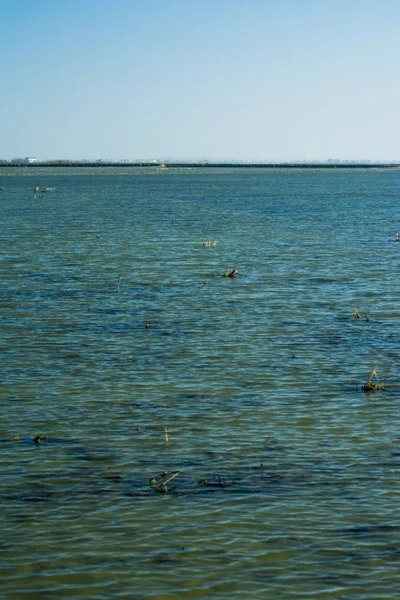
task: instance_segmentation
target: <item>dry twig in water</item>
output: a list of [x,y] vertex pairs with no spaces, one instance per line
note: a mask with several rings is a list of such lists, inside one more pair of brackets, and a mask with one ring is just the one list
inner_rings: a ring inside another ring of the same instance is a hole
[[[375,391],[385,389],[384,383],[380,381],[378,375],[376,371],[376,365],[371,371],[366,382],[363,387],[363,391],[367,392],[368,391]],[[376,382],[371,381],[375,378]]]

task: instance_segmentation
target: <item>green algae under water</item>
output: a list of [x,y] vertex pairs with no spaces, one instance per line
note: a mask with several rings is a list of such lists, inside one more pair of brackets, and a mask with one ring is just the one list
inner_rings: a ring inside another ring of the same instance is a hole
[[[400,227],[400,172],[396,170],[328,170],[128,169],[0,170],[1,246],[1,500],[0,568],[2,599],[115,598],[145,599],[238,598],[381,600],[400,596],[399,468],[400,464],[399,394],[395,387],[368,394],[359,389],[373,367],[389,382],[400,383],[399,277],[400,243],[394,242]],[[180,470],[167,491],[152,487],[148,481],[161,473]],[[222,278],[226,266],[239,268],[237,278]],[[48,438],[34,444],[36,434]],[[212,239],[217,247],[202,245]],[[355,306],[362,319],[354,319]]]

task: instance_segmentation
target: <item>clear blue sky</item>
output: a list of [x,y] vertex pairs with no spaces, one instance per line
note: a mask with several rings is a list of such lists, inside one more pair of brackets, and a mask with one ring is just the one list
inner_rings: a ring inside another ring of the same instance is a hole
[[385,160],[400,160],[400,0],[0,0],[0,160],[34,155],[40,159],[174,159],[307,160],[331,158]]

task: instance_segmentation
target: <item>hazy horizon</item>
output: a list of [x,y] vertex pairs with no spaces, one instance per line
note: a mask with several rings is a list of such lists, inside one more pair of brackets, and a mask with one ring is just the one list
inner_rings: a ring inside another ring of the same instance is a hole
[[400,82],[398,76],[400,4],[397,0],[325,0],[289,0],[284,3],[261,0],[203,0],[200,4],[181,0],[155,0],[149,4],[136,0],[69,0],[68,4],[49,0],[0,0],[0,19],[3,25],[0,48],[4,57],[2,75],[0,159],[33,156],[40,160],[143,160],[189,160],[276,162],[349,161],[396,162],[398,158]]
[[386,164],[396,164],[400,163],[400,159],[385,160],[357,159],[309,159],[305,160],[299,159],[270,159],[266,160],[258,159],[237,159],[225,158],[211,159],[204,157],[199,158],[195,157],[177,158],[158,158],[148,157],[128,159],[98,158],[53,158],[41,159],[38,157],[15,157],[11,159],[0,158],[0,168],[4,163],[11,164],[28,164],[30,159],[34,159],[30,164],[59,163],[69,163],[84,164],[88,163],[111,164],[152,164],[156,165],[163,164],[192,164],[196,163],[201,164],[230,164],[234,165],[243,164],[280,164],[285,165],[296,164],[324,164],[328,165],[349,164],[369,164],[373,165]]

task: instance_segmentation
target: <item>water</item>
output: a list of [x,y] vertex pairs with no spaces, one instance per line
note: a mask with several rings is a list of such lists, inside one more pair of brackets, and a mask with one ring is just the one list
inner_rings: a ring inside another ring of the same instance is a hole
[[[182,599],[209,598],[381,600],[400,596],[399,468],[400,464],[399,403],[400,314],[399,291],[400,244],[394,242],[399,223],[400,172],[396,170],[280,170],[44,169],[4,171],[0,174],[1,240],[1,382],[2,419],[0,424],[2,525],[0,551],[1,597],[8,600],[76,598]],[[360,389],[374,365],[381,378],[389,376],[386,390],[366,394]],[[150,487],[149,480],[160,472],[181,470],[166,493]],[[240,271],[235,279],[221,277],[227,265]],[[202,246],[206,240],[218,241],[216,247]],[[32,440],[37,435],[48,437],[37,445]],[[363,318],[354,319],[355,306]]]

